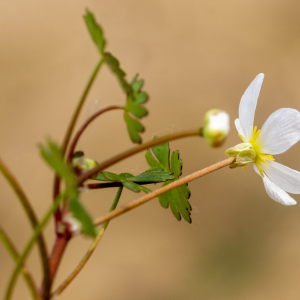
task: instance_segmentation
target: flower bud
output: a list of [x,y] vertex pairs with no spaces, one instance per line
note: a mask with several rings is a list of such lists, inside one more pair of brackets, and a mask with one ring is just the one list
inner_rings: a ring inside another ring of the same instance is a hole
[[81,157],[77,157],[73,158],[72,163],[76,174],[79,175],[87,171],[88,171],[93,168],[97,165],[97,162],[95,160],[87,158],[83,156],[79,156]]
[[229,122],[229,115],[224,111],[217,109],[211,109],[205,114],[203,130],[203,136],[207,143],[212,147],[218,147],[222,145],[226,138],[229,132],[230,127]]

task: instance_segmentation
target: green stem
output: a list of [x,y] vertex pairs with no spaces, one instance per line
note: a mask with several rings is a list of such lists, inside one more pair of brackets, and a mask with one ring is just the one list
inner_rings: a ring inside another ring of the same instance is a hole
[[[65,155],[70,138],[74,128],[81,109],[87,96],[90,89],[93,83],[100,68],[104,62],[106,60],[102,59],[97,63],[97,64],[93,71],[93,72],[87,83],[87,84],[80,99],[76,109],[73,115],[65,136],[61,147],[63,155]],[[55,175],[53,191],[53,199],[56,199],[59,194],[60,186],[60,178],[56,175]],[[55,215],[56,217],[56,221],[60,220],[60,213],[58,210]]]
[[174,134],[168,135],[164,137],[153,140],[146,143],[133,148],[111,158],[101,163],[92,169],[84,173],[80,176],[78,178],[77,183],[79,187],[83,182],[99,172],[112,165],[132,155],[159,144],[169,141],[185,137],[192,136],[202,136],[202,129],[194,130],[182,132]]
[[[18,261],[19,255],[16,249],[7,235],[0,226],[0,238],[6,248],[16,263]],[[23,263],[21,271],[24,277],[24,279],[32,295],[33,299],[38,300],[40,300],[35,284],[31,275],[26,268]]]
[[25,247],[22,253],[19,257],[17,262],[17,266],[16,266],[12,275],[10,279],[6,293],[5,299],[7,300],[11,298],[14,285],[15,285],[17,277],[21,268],[35,243],[37,238],[41,232],[44,227],[47,223],[52,215],[57,209],[62,201],[64,197],[64,194],[60,195],[59,195],[40,223],[36,226],[34,232],[32,236]]
[[[108,222],[103,223],[97,235],[97,236],[84,256],[80,262],[74,270],[67,278],[56,290],[53,294],[53,295],[57,294],[58,295],[67,287],[83,268],[93,253],[95,249],[100,241],[103,235],[105,230],[107,227],[110,221],[106,221]],[[118,190],[115,198],[109,211],[113,211],[116,207],[119,201],[123,189],[122,185]]]
[[[33,209],[27,197],[19,184],[12,174],[4,164],[0,158],[0,170],[11,186],[15,192],[27,214],[34,231],[38,224],[38,221]],[[51,284],[50,269],[48,259],[48,255],[44,238],[41,232],[37,237],[38,244],[43,268],[44,280],[44,295],[45,299],[49,298]]]

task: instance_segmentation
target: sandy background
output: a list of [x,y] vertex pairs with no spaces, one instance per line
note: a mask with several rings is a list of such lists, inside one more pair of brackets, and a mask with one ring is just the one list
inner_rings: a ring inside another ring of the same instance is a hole
[[[229,1],[171,0],[25,1],[16,0],[0,2],[0,155],[15,173],[31,200],[40,218],[51,203],[52,173],[39,156],[37,145],[51,137],[60,143],[74,108],[88,78],[98,59],[98,54],[87,32],[82,17],[86,6],[92,11],[104,28],[108,43],[107,50],[117,56],[130,79],[137,71],[146,80],[145,87],[151,98],[147,105],[150,114],[143,122],[147,129],[143,136],[144,142],[155,136],[201,127],[205,111],[211,108],[223,108],[230,114],[232,131],[225,145],[218,150],[210,149],[200,138],[189,138],[171,143],[171,148],[180,150],[185,175],[224,159],[224,149],[240,142],[233,124],[243,92],[258,73],[263,72],[266,76],[259,100],[255,123],[260,127],[272,111],[282,107],[292,107],[300,110],[300,2],[291,0],[282,1],[236,0]],[[117,219],[111,223],[98,249],[86,267],[59,299],[107,299],[174,299],[234,300],[239,299],[300,299],[300,206],[285,207],[273,201],[267,195],[260,179],[249,166],[245,171],[224,169],[190,184],[193,225],[178,221],[155,200]],[[100,161],[131,147],[121,112],[115,111],[105,115],[91,126],[79,146],[87,155]],[[0,222],[21,251],[31,233],[31,228],[15,196],[4,179],[0,176],[1,197],[0,208]],[[99,74],[80,117],[80,124],[95,110],[113,104],[124,104],[124,96],[116,80],[105,66]],[[80,237],[71,241],[55,282],[55,287],[70,273],[91,243],[89,239]],[[106,213],[117,189],[85,193],[82,200],[94,217]],[[131,172],[135,174],[148,168],[143,153],[109,168],[115,172]],[[0,244],[0,291],[2,295],[14,265],[4,247]],[[299,143],[276,160],[300,171]],[[39,283],[41,271],[37,251],[33,251],[27,263]],[[13,299],[31,299],[21,277]],[[52,221],[46,229],[47,243],[50,249],[54,239]],[[126,203],[139,196],[125,191],[120,204]]]

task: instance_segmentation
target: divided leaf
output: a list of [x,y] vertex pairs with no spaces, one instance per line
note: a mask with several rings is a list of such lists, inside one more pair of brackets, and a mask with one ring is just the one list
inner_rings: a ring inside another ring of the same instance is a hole
[[118,60],[112,54],[108,52],[107,51],[104,55],[105,60],[106,62],[113,72],[117,77],[121,85],[121,86],[125,92],[126,93],[131,93],[132,91],[131,87],[127,82],[125,79],[125,77],[126,73],[120,68],[120,64]]
[[166,172],[161,169],[154,169],[152,170],[148,170],[136,176],[129,173],[122,173],[118,175],[110,172],[102,171],[95,176],[93,179],[98,181],[121,182],[123,186],[135,192],[143,191],[148,194],[151,190],[141,185],[141,184],[150,183],[164,182],[167,180],[173,179],[174,177],[170,172]]
[[141,143],[141,139],[139,135],[139,132],[143,132],[144,130],[144,128],[142,124],[130,116],[126,110],[124,113],[124,117],[131,140],[135,143]]
[[[160,168],[167,172],[172,172],[174,179],[166,181],[163,186],[167,185],[174,181],[178,180],[181,175],[182,169],[182,163],[179,157],[179,151],[174,151],[171,156],[171,167],[170,164],[170,151],[168,143],[164,143],[153,147],[154,158],[149,149],[146,154],[146,159],[151,168],[151,169]],[[191,219],[190,214],[191,208],[190,204],[188,200],[190,196],[190,192],[186,183],[174,189],[159,196],[159,201],[163,208],[168,208],[170,205],[170,208],[177,220],[181,220],[181,215],[187,222],[191,223]],[[155,156],[158,159],[156,161]],[[157,137],[153,138],[156,139]]]
[[103,55],[105,45],[105,41],[102,28],[98,25],[92,13],[87,10],[85,15],[84,18],[89,31],[100,53]]

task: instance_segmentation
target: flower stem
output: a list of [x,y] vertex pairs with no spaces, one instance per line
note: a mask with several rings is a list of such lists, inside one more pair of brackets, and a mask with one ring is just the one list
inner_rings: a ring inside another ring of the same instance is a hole
[[[80,98],[76,109],[72,117],[61,147],[63,155],[64,156],[72,133],[74,128],[81,109],[92,85],[100,68],[104,62],[104,59],[101,59],[97,64],[93,71],[93,72],[87,83],[87,84]],[[53,199],[56,199],[59,194],[60,188],[60,178],[59,178],[56,173],[54,180],[53,193]],[[61,217],[59,209],[55,212],[55,216],[56,222],[60,220]]]
[[174,134],[168,135],[164,137],[153,140],[146,143],[133,148],[111,158],[101,163],[92,169],[84,173],[80,176],[78,178],[77,183],[79,187],[85,180],[86,180],[100,171],[132,155],[159,144],[169,141],[185,137],[192,136],[202,136],[202,129],[194,130],[182,132]]
[[[40,300],[35,284],[31,275],[23,263],[21,271],[23,275],[27,285],[32,295],[33,299],[38,300]],[[16,249],[7,235],[0,226],[0,238],[6,248],[11,255],[13,259],[17,262],[19,257],[19,255]]]
[[[19,199],[22,205],[25,210],[30,221],[31,225],[34,230],[38,227],[38,221],[33,209],[27,197],[19,184],[12,174],[4,164],[0,158],[0,170],[11,186],[15,192]],[[50,271],[48,259],[48,255],[45,241],[41,232],[37,237],[38,244],[43,268],[44,282],[44,295],[46,299],[49,298],[50,291],[51,285]]]
[[[79,273],[85,265],[93,253],[100,241],[109,223],[109,219],[108,221],[104,222],[101,227],[97,235],[97,236],[84,256],[80,262],[74,270],[63,282],[56,290],[53,294],[54,295],[58,295],[62,293],[63,291],[72,281]],[[115,198],[110,209],[110,211],[116,210],[115,209],[119,201],[123,189],[122,185],[118,190]]]
[[[36,226],[33,234],[28,242],[25,247],[21,255],[19,256],[17,264],[11,277],[8,286],[5,297],[6,300],[10,299],[12,295],[13,288],[20,270],[30,252],[30,251],[35,243],[37,238],[41,232],[44,227],[47,223],[52,215],[57,209],[59,206],[65,195],[61,193],[54,202],[51,207],[45,215],[41,222]],[[44,297],[45,300],[49,299],[49,297],[47,298]]]
[[220,169],[230,165],[236,158],[228,158],[224,160],[208,167],[191,174],[169,184],[140,198],[133,201],[128,204],[123,206],[118,209],[111,212],[103,216],[98,218],[94,221],[94,225],[99,225],[116,217],[126,212],[147,202],[160,195],[189,182],[206,175],[212,172]]
[[118,109],[124,109],[124,107],[118,106],[109,106],[105,108],[100,110],[95,113],[85,121],[85,122],[80,128],[77,132],[72,141],[71,145],[70,145],[67,157],[67,162],[71,163],[75,148],[78,141],[83,132],[92,121],[103,113],[111,110]]

